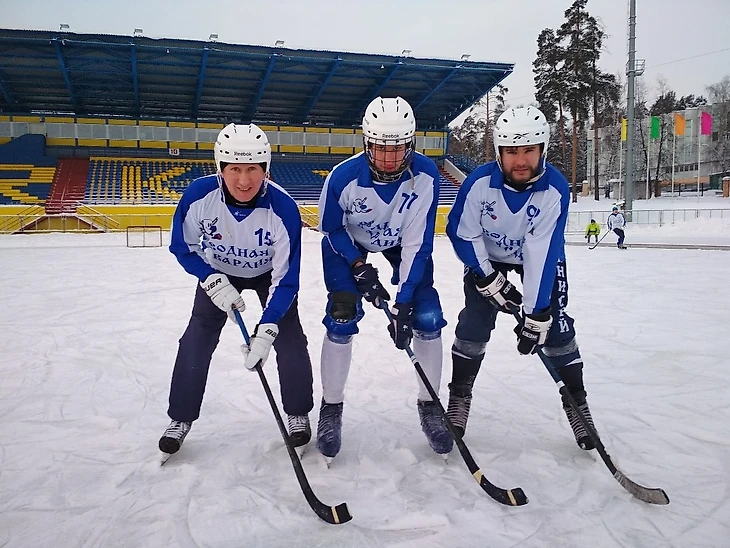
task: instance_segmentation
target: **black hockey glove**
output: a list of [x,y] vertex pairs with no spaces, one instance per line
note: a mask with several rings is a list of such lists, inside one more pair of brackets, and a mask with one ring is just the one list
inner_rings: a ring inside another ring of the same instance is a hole
[[405,349],[410,343],[413,335],[412,330],[412,320],[413,308],[411,304],[400,303],[396,303],[391,310],[392,318],[392,323],[387,327],[390,335],[398,349]]
[[514,331],[517,335],[518,342],[517,347],[520,354],[526,355],[534,353],[537,347],[544,345],[552,322],[552,318],[550,312],[539,314],[528,314],[523,316],[522,320],[516,327]]
[[486,298],[498,310],[502,312],[511,313],[513,309],[518,309],[522,303],[522,295],[506,278],[501,272],[496,271],[484,278],[474,275],[476,287],[480,294]]
[[377,269],[371,264],[364,262],[361,259],[352,264],[352,270],[358,290],[367,301],[379,308],[381,300],[386,301],[391,299],[390,295],[380,282]]

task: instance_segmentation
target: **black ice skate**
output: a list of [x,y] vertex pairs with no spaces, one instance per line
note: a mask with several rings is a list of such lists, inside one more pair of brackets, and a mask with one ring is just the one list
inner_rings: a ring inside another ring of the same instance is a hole
[[308,444],[311,438],[311,430],[309,418],[307,415],[302,416],[288,415],[288,427],[289,437],[293,447],[298,448]]
[[179,450],[184,440],[191,428],[192,424],[191,422],[184,422],[172,420],[170,424],[159,441],[159,449],[164,453],[161,464],[164,464],[168,458]]
[[432,401],[418,401],[417,406],[422,430],[426,437],[432,449],[438,454],[445,456],[453,449],[453,439],[440,412],[436,403]]
[[[563,409],[567,417],[574,434],[577,443],[580,448],[584,450],[591,450],[595,448],[595,445],[578,417],[571,407],[564,407]],[[593,428],[594,424],[587,402],[585,402],[578,406],[587,421]]]
[[457,385],[449,384],[450,392],[447,413],[449,419],[460,437],[464,436],[472,399],[471,386],[465,385]]
[[317,448],[329,464],[334,457],[339,453],[341,446],[341,437],[342,421],[343,403],[329,404],[322,400],[319,417],[317,433]]

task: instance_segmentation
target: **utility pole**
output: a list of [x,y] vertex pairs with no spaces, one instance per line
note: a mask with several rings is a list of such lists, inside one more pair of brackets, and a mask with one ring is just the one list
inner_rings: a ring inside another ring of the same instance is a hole
[[625,193],[625,216],[627,221],[632,221],[633,181],[634,166],[633,163],[633,148],[635,129],[634,97],[636,69],[636,55],[635,46],[636,36],[635,32],[636,20],[636,0],[629,0],[629,25],[628,60],[626,72],[627,76],[627,140],[624,183]]

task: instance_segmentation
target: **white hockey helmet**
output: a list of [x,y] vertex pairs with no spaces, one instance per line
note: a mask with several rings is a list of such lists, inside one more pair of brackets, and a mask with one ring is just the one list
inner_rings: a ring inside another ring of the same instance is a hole
[[542,144],[543,166],[546,158],[550,134],[550,128],[545,116],[538,108],[530,106],[509,109],[499,116],[493,128],[493,141],[496,157],[501,167],[500,152],[500,147],[507,146],[521,146]]
[[219,174],[222,170],[221,163],[266,163],[264,171],[269,173],[271,162],[271,147],[265,133],[255,124],[239,125],[231,123],[224,127],[218,135],[214,150],[216,168]]
[[[364,150],[368,160],[370,168],[378,181],[385,182],[390,182],[398,180],[405,170],[409,168],[413,160],[416,138],[415,134],[416,128],[415,116],[411,107],[407,101],[400,97],[392,98],[377,97],[366,108],[362,123],[363,140]],[[386,171],[375,168],[372,145],[405,145],[405,153],[402,163],[393,171]]]

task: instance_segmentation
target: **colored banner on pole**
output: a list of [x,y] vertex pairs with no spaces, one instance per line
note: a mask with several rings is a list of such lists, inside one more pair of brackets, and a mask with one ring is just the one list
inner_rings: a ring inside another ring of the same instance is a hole
[[686,126],[686,121],[684,117],[678,113],[674,113],[674,135],[679,136],[684,135]]
[[627,119],[622,117],[621,122],[621,141],[626,141],[627,139]]
[[660,135],[660,131],[661,119],[656,116],[651,116],[651,122],[650,139],[658,139]]
[[712,123],[713,119],[711,114],[702,111],[701,118],[701,135],[707,135],[712,133]]

